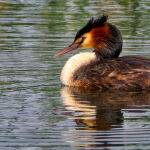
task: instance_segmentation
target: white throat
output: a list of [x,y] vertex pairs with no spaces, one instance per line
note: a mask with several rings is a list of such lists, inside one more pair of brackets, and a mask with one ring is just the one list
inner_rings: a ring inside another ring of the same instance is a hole
[[67,61],[63,68],[61,73],[61,77],[60,78],[63,85],[73,86],[73,76],[76,70],[77,70],[81,67],[85,65],[91,64],[90,63],[90,62],[95,60],[96,58],[96,57],[95,53],[91,52],[83,52],[85,53],[80,53],[73,56]]

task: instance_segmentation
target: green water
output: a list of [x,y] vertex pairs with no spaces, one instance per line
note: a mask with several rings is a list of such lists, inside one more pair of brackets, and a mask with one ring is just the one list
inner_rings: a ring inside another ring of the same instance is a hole
[[115,92],[113,93],[108,92],[102,93],[79,93],[68,88],[61,89],[59,77],[62,67],[68,58],[78,52],[76,51],[59,58],[53,58],[54,54],[72,42],[77,31],[88,21],[91,16],[98,16],[105,12],[109,15],[109,21],[117,26],[122,31],[124,42],[122,55],[138,55],[150,58],[150,35],[149,28],[150,24],[149,20],[150,0],[49,0],[0,0],[0,149],[5,150],[85,150],[104,149],[110,150],[135,149],[150,149],[150,92],[134,93]]

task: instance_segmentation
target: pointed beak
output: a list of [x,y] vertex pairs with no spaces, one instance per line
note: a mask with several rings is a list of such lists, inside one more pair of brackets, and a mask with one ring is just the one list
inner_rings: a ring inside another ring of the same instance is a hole
[[73,42],[72,44],[62,50],[55,54],[56,57],[59,56],[65,55],[64,54],[74,50],[80,47],[81,43],[82,42],[76,43]]

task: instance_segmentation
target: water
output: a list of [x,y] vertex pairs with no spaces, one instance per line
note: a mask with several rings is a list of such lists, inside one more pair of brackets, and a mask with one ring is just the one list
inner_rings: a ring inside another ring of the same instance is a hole
[[71,43],[77,30],[84,25],[91,16],[97,16],[106,11],[109,15],[110,21],[119,27],[123,35],[124,40],[123,55],[138,55],[150,57],[150,48],[149,17],[149,0],[135,0],[131,1],[123,0],[89,0],[85,1],[63,0],[7,0],[1,0],[0,3],[0,149],[5,150],[63,150],[104,149],[112,150],[131,149],[150,149],[150,93],[146,92],[133,93],[119,92],[107,92],[81,93],[72,89],[65,88],[61,89],[59,78],[61,69],[66,61],[72,54],[68,54],[61,58],[54,58],[53,56],[56,52]]

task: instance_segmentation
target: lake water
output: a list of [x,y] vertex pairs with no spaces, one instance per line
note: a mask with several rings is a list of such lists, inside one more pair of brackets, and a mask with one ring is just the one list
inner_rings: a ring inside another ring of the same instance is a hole
[[149,25],[150,27],[149,16],[150,4],[149,0],[85,0],[87,1],[79,0],[0,0],[0,149],[3,150],[87,150],[128,150],[132,149],[137,150],[145,149],[150,150],[150,93],[146,92],[101,92],[88,93],[76,91],[70,88],[61,88],[59,79],[61,69],[68,58],[77,52],[72,53],[60,58],[53,58],[54,54],[72,42],[77,30],[83,26],[91,16],[98,16],[105,12],[109,15],[109,21],[119,27],[123,35],[124,42],[122,55],[140,55],[150,58],[150,38]]

